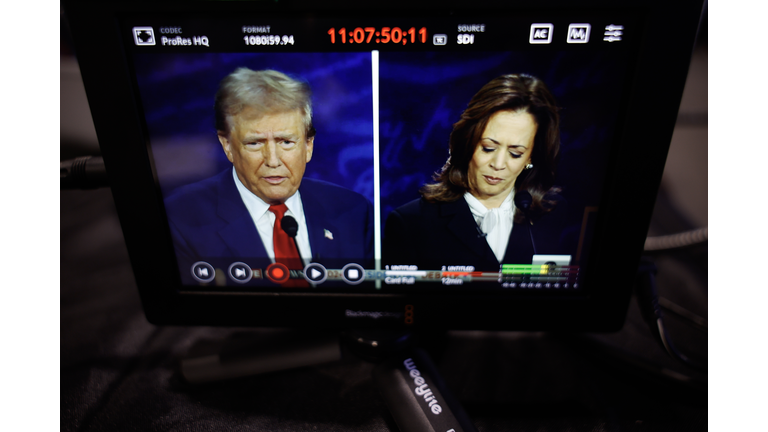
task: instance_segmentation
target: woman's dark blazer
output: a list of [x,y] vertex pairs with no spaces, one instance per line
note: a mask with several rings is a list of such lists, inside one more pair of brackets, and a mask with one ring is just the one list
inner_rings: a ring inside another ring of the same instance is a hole
[[[422,198],[410,202],[396,209],[387,217],[383,243],[383,263],[391,265],[417,265],[424,270],[441,270],[442,266],[457,265],[472,265],[479,271],[498,271],[500,264],[478,227],[465,200],[461,198],[453,202],[431,203]],[[556,195],[553,200],[557,202],[554,209],[538,218],[534,217],[532,225],[529,221],[514,224],[503,262],[507,264],[531,264],[535,249],[535,254],[566,254],[560,244],[567,211],[563,198]]]

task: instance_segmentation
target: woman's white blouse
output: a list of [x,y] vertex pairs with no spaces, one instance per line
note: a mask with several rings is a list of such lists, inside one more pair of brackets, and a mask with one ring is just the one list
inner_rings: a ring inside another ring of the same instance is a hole
[[485,238],[496,257],[499,262],[503,260],[514,223],[514,214],[515,210],[514,201],[514,189],[506,198],[499,208],[488,209],[476,198],[471,193],[466,192],[464,197],[480,230],[486,235]]

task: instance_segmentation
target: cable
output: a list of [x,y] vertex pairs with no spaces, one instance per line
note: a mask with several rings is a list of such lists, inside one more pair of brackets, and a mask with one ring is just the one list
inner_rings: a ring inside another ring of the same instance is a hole
[[651,251],[678,248],[692,245],[702,243],[708,240],[708,227],[701,228],[670,235],[657,236],[647,237],[645,242],[644,251]]
[[661,308],[682,318],[690,322],[690,324],[694,325],[704,331],[708,331],[708,323],[707,319],[703,318],[684,308],[664,297],[659,296],[658,301]]
[[91,189],[109,186],[108,179],[102,156],[84,156],[73,159],[62,161],[60,163],[60,189]]
[[636,292],[640,309],[645,320],[648,324],[654,336],[660,343],[671,357],[676,359],[695,370],[706,373],[708,368],[692,360],[678,350],[667,332],[663,319],[662,308],[659,303],[659,297],[657,293],[655,275],[657,270],[656,265],[647,259],[643,259],[640,264],[636,286]]

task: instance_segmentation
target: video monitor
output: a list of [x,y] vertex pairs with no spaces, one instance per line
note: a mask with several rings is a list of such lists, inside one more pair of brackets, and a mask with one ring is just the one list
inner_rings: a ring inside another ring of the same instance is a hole
[[[565,315],[576,317],[608,298],[616,306],[627,300],[630,271],[651,210],[635,211],[655,193],[668,140],[638,148],[631,138],[637,126],[654,117],[648,112],[633,118],[633,104],[651,104],[648,95],[638,94],[639,66],[649,30],[648,10],[640,7],[576,9],[445,8],[368,11],[252,5],[114,9],[115,33],[121,44],[110,53],[124,68],[114,79],[125,81],[124,102],[130,101],[132,137],[142,137],[127,150],[103,142],[108,171],[113,164],[117,201],[135,269],[146,307],[156,321],[216,323],[228,322],[261,325],[317,321],[334,326],[418,324],[417,315],[454,327],[525,327],[518,318],[497,317],[468,324],[488,310],[516,312],[582,310]],[[630,174],[651,158],[646,185],[631,185]],[[202,317],[192,313],[209,302],[221,308]],[[243,304],[252,304],[264,313],[246,317]],[[143,213],[130,205],[132,199],[152,208]],[[614,327],[624,312],[607,312]],[[644,193],[634,201],[626,196],[633,188]],[[450,315],[469,306],[463,320]],[[135,218],[152,219],[142,230]],[[622,234],[628,243],[616,247]],[[118,121],[101,127],[114,130]],[[128,236],[136,233],[135,248]]]

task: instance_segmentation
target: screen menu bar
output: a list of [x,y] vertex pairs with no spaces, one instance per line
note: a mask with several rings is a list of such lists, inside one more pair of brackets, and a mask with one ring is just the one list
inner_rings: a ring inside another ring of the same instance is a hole
[[450,50],[455,51],[530,49],[544,50],[550,47],[560,49],[624,49],[638,36],[637,27],[631,18],[619,13],[611,16],[544,17],[502,17],[496,16],[456,18],[308,18],[288,19],[284,16],[261,16],[220,19],[138,18],[124,19],[123,28],[129,47],[133,50],[145,52],[149,51],[274,52],[366,51],[373,50],[420,51]]

